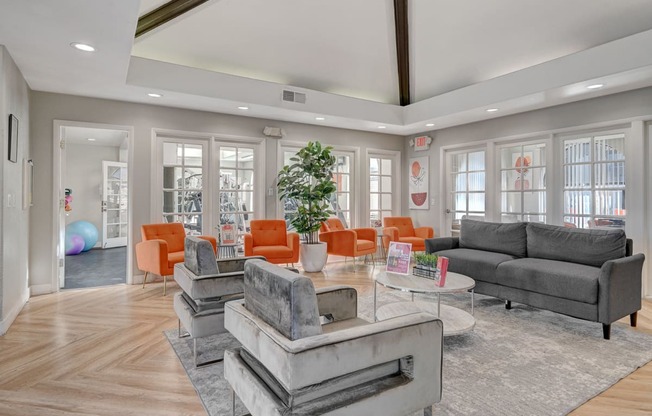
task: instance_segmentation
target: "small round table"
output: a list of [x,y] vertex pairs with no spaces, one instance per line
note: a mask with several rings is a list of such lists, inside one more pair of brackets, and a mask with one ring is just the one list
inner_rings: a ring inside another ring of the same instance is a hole
[[[448,272],[446,276],[446,284],[442,287],[436,286],[433,280],[413,275],[404,275],[388,272],[380,272],[375,279],[374,292],[374,317],[375,321],[416,312],[428,312],[438,317],[444,324],[444,336],[458,335],[471,331],[475,327],[474,308],[474,293],[475,281],[468,276],[452,272]],[[377,284],[393,289],[411,293],[413,301],[395,302],[377,308]],[[451,293],[467,292],[471,292],[471,314],[458,308],[446,305],[441,305],[440,299],[442,294]],[[414,293],[429,294],[437,294],[437,303],[422,301],[414,301]]]

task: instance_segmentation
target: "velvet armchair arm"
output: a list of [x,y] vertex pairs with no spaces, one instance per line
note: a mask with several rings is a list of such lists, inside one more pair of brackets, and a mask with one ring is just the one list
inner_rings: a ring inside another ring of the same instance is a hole
[[[389,240],[390,241],[399,241],[399,232],[398,227],[386,227],[384,228],[383,229],[383,236],[386,236]],[[383,238],[383,241],[385,241],[385,238]]]
[[320,233],[319,236],[320,241],[327,243],[327,250],[328,254],[354,257],[355,246],[357,243],[357,236],[355,231],[351,230],[339,230],[337,231],[331,231]]
[[434,234],[434,231],[432,227],[425,226],[423,227],[418,227],[414,229],[415,235],[417,237],[426,239],[427,238],[433,238]]
[[300,245],[300,241],[299,234],[295,232],[291,232],[287,233],[287,239],[288,247],[292,249],[293,253],[293,257],[298,258]]
[[253,238],[252,234],[248,233],[244,233],[244,255],[247,256],[253,256]]
[[377,234],[376,229],[372,228],[356,228],[352,230],[355,231],[358,239],[368,240],[371,241],[376,242],[377,236]]
[[153,239],[151,240],[142,241],[136,244],[136,255],[138,267],[142,271],[156,274],[160,276],[164,276],[171,273],[168,272],[168,243],[162,239]]

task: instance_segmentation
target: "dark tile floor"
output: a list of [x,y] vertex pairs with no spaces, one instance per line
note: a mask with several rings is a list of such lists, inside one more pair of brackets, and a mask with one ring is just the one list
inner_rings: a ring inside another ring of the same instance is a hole
[[126,283],[126,247],[119,247],[108,249],[94,249],[71,256],[66,256],[65,265],[65,280],[64,289],[95,287]]

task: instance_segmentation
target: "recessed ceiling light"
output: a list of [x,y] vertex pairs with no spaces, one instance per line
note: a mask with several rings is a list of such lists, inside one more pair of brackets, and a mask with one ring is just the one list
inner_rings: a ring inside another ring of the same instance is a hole
[[315,117],[315,120],[319,121],[323,121],[326,119],[323,117]]
[[432,127],[436,124],[432,123],[428,123],[427,122],[426,127]]
[[88,141],[96,141],[96,139],[94,138],[87,138]]
[[238,109],[243,110],[247,110],[250,108],[246,106],[238,106]]
[[72,42],[74,43],[69,44],[73,47],[79,50],[87,52],[91,52],[95,51],[95,48],[92,46],[87,44],[76,42]]
[[379,124],[378,129],[384,129],[387,127],[383,125],[380,125]]
[[162,96],[162,94],[154,93],[148,93],[149,98],[150,97],[157,98],[161,98]]
[[486,110],[488,112],[494,112],[498,111],[498,108],[491,108]]
[[604,84],[593,84],[586,87],[588,89],[596,89],[600,88],[604,86]]

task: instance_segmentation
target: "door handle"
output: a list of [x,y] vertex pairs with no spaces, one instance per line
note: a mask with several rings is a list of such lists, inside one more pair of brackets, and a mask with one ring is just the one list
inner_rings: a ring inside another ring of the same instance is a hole
[[450,214],[451,212],[451,210],[450,209],[446,209],[445,212],[446,214]]

